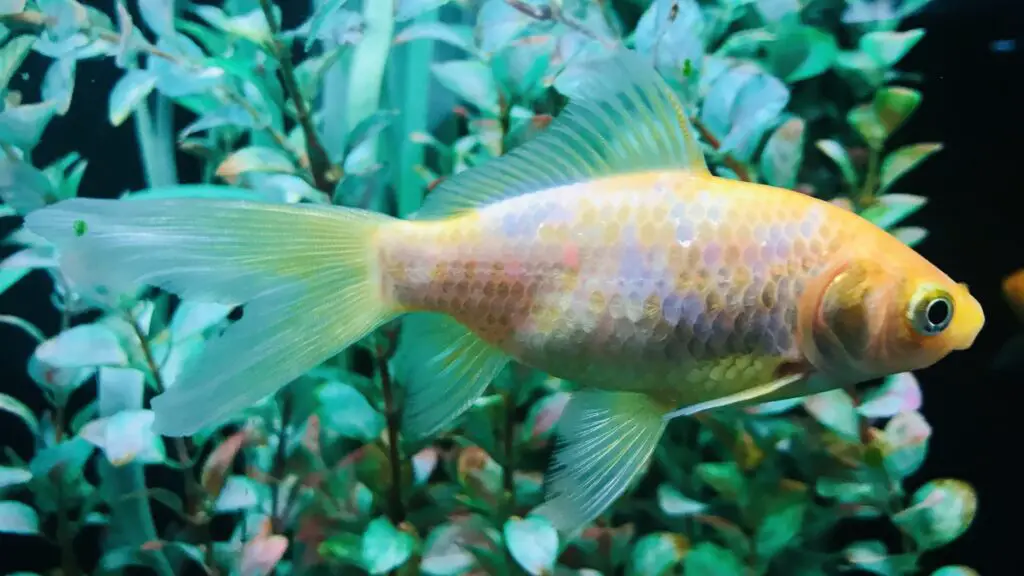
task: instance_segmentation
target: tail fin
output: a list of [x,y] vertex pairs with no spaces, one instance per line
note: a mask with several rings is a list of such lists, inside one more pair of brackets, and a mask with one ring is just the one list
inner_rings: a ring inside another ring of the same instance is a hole
[[209,199],[125,200],[71,199],[31,213],[26,219],[28,229],[55,244],[63,260],[108,286],[154,285],[185,298],[243,305],[243,318],[209,342],[203,355],[153,401],[156,430],[165,435],[182,436],[219,422],[277,390],[395,316],[397,310],[381,296],[375,234],[392,219],[386,215],[354,209],[308,205],[286,205]]

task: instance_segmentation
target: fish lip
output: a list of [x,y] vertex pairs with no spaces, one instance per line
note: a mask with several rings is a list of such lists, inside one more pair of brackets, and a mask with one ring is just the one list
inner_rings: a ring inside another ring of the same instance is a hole
[[985,317],[984,310],[976,298],[970,296],[970,312],[974,317],[972,324],[969,328],[963,330],[957,339],[956,350],[965,350],[971,348],[985,325]]

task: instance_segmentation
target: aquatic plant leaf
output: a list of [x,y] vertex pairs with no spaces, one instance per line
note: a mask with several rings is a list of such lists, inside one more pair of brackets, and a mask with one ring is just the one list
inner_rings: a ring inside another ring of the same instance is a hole
[[927,230],[921,227],[901,227],[888,230],[891,234],[902,242],[911,247],[915,247],[928,237],[929,232]]
[[180,98],[191,95],[207,94],[224,82],[225,73],[222,68],[205,65],[205,55],[201,48],[187,36],[178,32],[162,35],[155,46],[162,51],[175,56],[173,61],[165,58],[153,57],[148,58],[146,70],[157,78],[156,88],[161,93],[171,98]]
[[204,198],[217,198],[247,200],[252,200],[258,197],[251,191],[240,187],[208,184],[183,184],[183,185],[149,188],[127,194],[123,198],[127,200],[144,199]]
[[432,576],[458,576],[463,574],[476,564],[475,556],[466,549],[467,540],[466,527],[457,523],[447,523],[434,528],[427,537],[424,547],[423,558],[419,567],[421,571]]
[[736,463],[732,462],[704,462],[697,465],[696,472],[697,476],[710,486],[722,496],[730,500],[736,500],[745,488],[745,480]]
[[887,376],[883,381],[882,385],[869,391],[865,396],[857,408],[857,412],[867,418],[890,418],[900,413],[918,410],[922,406],[923,396],[918,381],[912,372],[904,372]]
[[763,559],[769,559],[791,545],[801,532],[808,507],[808,503],[800,498],[786,501],[771,511],[757,526],[755,537],[755,548],[759,556]]
[[554,430],[555,426],[570,398],[569,393],[559,392],[545,396],[531,405],[521,430],[521,436],[520,441],[535,449],[541,448],[547,444]]
[[104,324],[95,323],[75,326],[40,344],[33,355],[46,365],[58,368],[76,368],[106,366],[115,366],[124,367],[129,365],[129,358],[121,340],[116,333]]
[[898,63],[924,36],[924,30],[919,28],[906,31],[877,31],[869,32],[859,39],[859,49],[872,58],[882,67],[891,67]]
[[637,51],[653,57],[657,68],[666,78],[680,81],[692,76],[694,68],[698,70],[704,56],[705,18],[696,0],[685,0],[671,3],[671,11],[668,2],[660,1],[652,2],[638,22],[634,35],[634,39]]
[[324,428],[345,437],[368,442],[379,436],[386,424],[383,416],[375,410],[361,393],[350,385],[335,381],[324,383],[318,392],[321,421]]
[[56,114],[62,116],[69,110],[72,101],[77,61],[72,58],[61,58],[53,62],[45,73],[41,89],[43,101],[53,103]]
[[403,22],[414,19],[425,13],[439,8],[449,3],[452,0],[397,0],[397,4],[395,18],[396,22]]
[[753,4],[756,6],[758,12],[765,21],[769,23],[777,23],[786,20],[790,17],[798,14],[801,8],[801,3],[797,0],[754,0]]
[[414,485],[419,486],[425,485],[436,468],[440,458],[439,450],[434,447],[426,447],[418,452],[412,457],[411,461]]
[[378,137],[382,131],[389,127],[397,115],[397,111],[391,110],[377,110],[354,127],[348,136],[347,147],[347,152],[344,163],[345,173],[354,174],[365,174],[372,171],[377,165],[377,149]]
[[880,227],[888,230],[919,210],[928,202],[927,198],[915,195],[890,193],[877,198],[874,204],[862,211],[860,215]]
[[477,13],[475,29],[475,37],[480,50],[487,56],[508,46],[515,40],[520,37],[530,28],[535,25],[535,19],[511,6],[504,0],[484,0]]
[[793,189],[796,184],[797,178],[803,159],[803,152],[806,123],[803,119],[797,117],[789,119],[776,129],[769,138],[760,160],[761,172],[766,182],[774,186]]
[[882,576],[896,576],[900,574],[912,573],[915,566],[913,556],[890,556],[885,544],[876,540],[855,542],[843,550],[843,558],[851,567]]
[[893,86],[879,89],[875,94],[873,101],[869,104],[864,104],[851,109],[847,116],[847,121],[861,136],[872,149],[879,150],[883,147],[886,141],[913,113],[920,103],[922,97],[919,91],[908,88]]
[[[242,14],[230,16],[221,9],[214,6],[195,6],[194,12],[212,26],[228,34],[249,40],[257,44],[263,44],[269,41],[272,36],[271,29],[264,13],[260,7],[255,7]],[[280,22],[281,16],[281,8],[276,4],[271,4],[271,10],[276,21]]]
[[182,129],[178,136],[179,141],[183,140],[196,133],[222,127],[235,127],[241,129],[257,129],[268,124],[257,120],[246,108],[236,104],[228,104],[203,113],[200,117]]
[[829,70],[838,58],[839,50],[835,37],[827,31],[812,26],[794,25],[783,27],[769,46],[768,58],[774,72],[782,79],[791,84],[819,76]]
[[108,115],[109,122],[114,126],[122,124],[149,95],[155,88],[157,84],[157,77],[152,73],[146,70],[133,69],[126,72],[118,81],[113,88],[109,96]]
[[979,572],[967,566],[961,565],[950,565],[941,567],[932,572],[930,576],[980,576]]
[[859,424],[858,415],[852,399],[848,393],[841,389],[837,389],[807,397],[804,401],[804,407],[817,421],[830,430],[848,439],[859,439]]
[[0,141],[27,150],[31,150],[37,145],[50,121],[56,112],[56,105],[52,102],[43,102],[39,103],[14,106],[7,106],[0,114]]
[[473,105],[483,112],[495,116],[499,111],[499,104],[498,93],[492,71],[488,66],[477,60],[453,60],[431,64],[431,70],[440,83],[465,101]]
[[214,449],[206,460],[201,471],[200,483],[208,497],[216,500],[224,487],[232,465],[237,455],[246,444],[250,436],[248,430],[241,430],[228,437]]
[[884,430],[882,450],[883,460],[883,465],[891,478],[901,480],[918,471],[924,462],[927,452],[928,444],[932,431],[931,427],[918,411],[900,412],[887,423]]
[[138,0],[139,13],[146,24],[158,37],[173,32],[174,24],[174,10],[175,0]]
[[272,573],[285,554],[289,546],[289,541],[287,537],[280,535],[273,535],[266,533],[261,533],[246,542],[242,550],[239,572],[239,576],[266,576]]
[[216,169],[216,175],[230,182],[241,175],[248,172],[279,173],[294,173],[296,169],[292,161],[281,152],[275,149],[258,146],[249,146],[236,151],[226,158]]
[[201,334],[210,328],[219,324],[228,317],[233,308],[233,306],[212,302],[184,300],[175,311],[168,328],[174,342],[181,341],[194,335]]
[[960,480],[947,478],[930,481],[916,491],[911,498],[910,507],[892,516],[892,521],[904,532],[909,535],[924,549],[933,549],[948,544],[966,532],[973,520],[977,509],[977,495],[970,485]]
[[377,518],[370,522],[362,537],[361,552],[364,567],[371,575],[384,574],[402,566],[408,561],[412,554],[415,543],[413,536],[407,533],[397,530],[387,518]]
[[670,574],[673,569],[680,564],[690,548],[690,542],[684,535],[661,532],[644,535],[635,543],[626,572],[627,576],[659,576]]
[[324,40],[333,38],[336,44],[342,44],[347,42],[340,42],[337,33],[339,29],[350,30],[355,25],[362,26],[362,19],[357,13],[347,10],[341,10],[348,0],[328,0],[320,3],[307,23],[303,24],[306,34],[306,39],[303,50],[309,51],[316,40]]
[[889,189],[895,181],[913,169],[930,156],[942,150],[944,145],[937,143],[922,143],[902,147],[888,154],[882,162],[880,180],[879,193],[883,193]]
[[824,154],[830,158],[839,168],[844,181],[849,187],[855,187],[858,182],[858,178],[852,162],[846,149],[838,142],[834,140],[823,139],[815,142],[815,146]]
[[558,554],[559,539],[557,531],[546,518],[535,516],[529,516],[525,518],[511,518],[504,524],[503,531],[507,547],[513,558],[526,572],[534,576],[549,574],[553,571]]
[[30,470],[25,468],[8,466],[0,466],[0,494],[4,490],[12,487],[22,485],[32,480],[33,476]]
[[704,512],[709,507],[701,502],[688,498],[669,484],[662,483],[657,487],[657,498],[660,510],[670,517],[683,517]]
[[0,51],[0,87],[7,88],[14,75],[20,67],[24,60],[31,51],[36,41],[35,36],[23,35],[14,38],[4,44]]
[[398,45],[418,40],[434,40],[448,44],[474,54],[477,52],[474,44],[473,29],[465,25],[449,24],[435,21],[414,23],[406,27],[395,36],[394,43]]
[[214,505],[214,511],[222,513],[238,512],[255,508],[270,495],[268,490],[254,481],[244,476],[235,475],[229,476]]
[[111,416],[97,419],[90,422],[79,432],[80,436],[102,450],[110,462],[117,468],[133,462],[141,464],[159,464],[165,462],[166,456],[162,440],[152,430],[154,415],[151,410],[135,409],[121,411]]
[[746,63],[731,68],[713,81],[700,113],[701,120],[713,134],[720,135],[720,153],[730,152],[741,161],[748,161],[757,147],[764,132],[775,123],[789,101],[790,91],[783,82],[752,64]]
[[33,412],[20,401],[13,397],[6,394],[0,393],[0,412],[6,412],[15,416],[21,420],[35,436],[39,431],[39,424]]
[[684,573],[688,576],[719,576],[727,574],[744,574],[744,566],[734,553],[727,549],[710,542],[701,542],[691,549],[686,555],[683,561]]
[[17,501],[0,501],[0,533],[9,534],[34,535],[39,533],[39,518],[36,512],[32,507]]
[[51,180],[42,172],[30,164],[24,161],[5,156],[0,158],[0,200],[11,207],[20,215],[25,215],[44,206],[55,198],[55,189]]

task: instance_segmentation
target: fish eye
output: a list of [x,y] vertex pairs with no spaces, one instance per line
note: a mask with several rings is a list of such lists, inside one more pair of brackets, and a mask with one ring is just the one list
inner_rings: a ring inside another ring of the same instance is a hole
[[935,335],[946,329],[952,320],[954,309],[953,301],[948,295],[940,291],[933,290],[916,298],[912,306],[912,314],[911,321],[915,330],[924,335]]

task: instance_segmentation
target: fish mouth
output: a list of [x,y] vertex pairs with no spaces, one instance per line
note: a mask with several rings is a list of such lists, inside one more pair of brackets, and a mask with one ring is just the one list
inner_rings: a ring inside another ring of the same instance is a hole
[[953,341],[955,350],[965,350],[971,347],[985,324],[985,316],[984,311],[977,299],[970,295],[966,295],[965,299],[967,303],[964,320],[960,323],[961,327],[954,335]]

